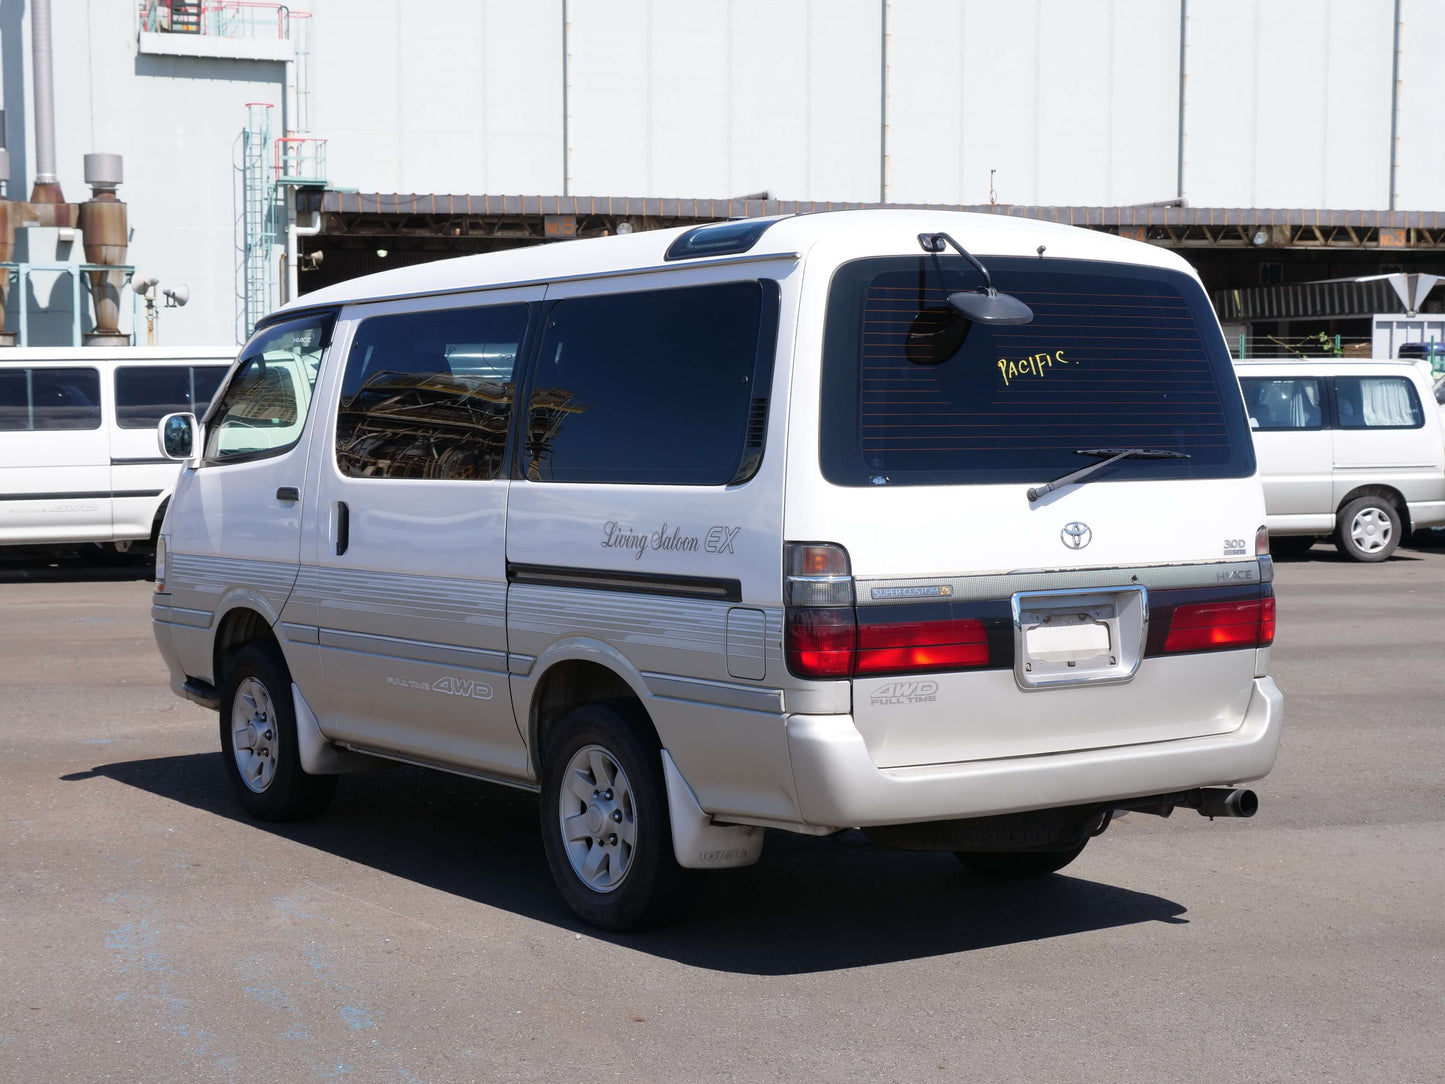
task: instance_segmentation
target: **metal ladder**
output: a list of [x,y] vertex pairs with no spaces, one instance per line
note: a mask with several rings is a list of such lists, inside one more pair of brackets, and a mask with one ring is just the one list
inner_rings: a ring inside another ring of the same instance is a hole
[[270,119],[272,105],[265,103],[247,103],[247,124],[242,134],[242,242],[240,248],[239,337],[242,342],[249,337],[258,321],[276,305],[276,269],[273,254],[277,236],[277,199],[272,177]]

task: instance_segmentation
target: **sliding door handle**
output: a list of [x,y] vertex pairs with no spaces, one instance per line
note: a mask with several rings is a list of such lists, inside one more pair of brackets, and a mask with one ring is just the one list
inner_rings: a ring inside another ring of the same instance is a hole
[[344,502],[337,502],[336,544],[335,551],[337,556],[343,555],[349,547],[349,506]]
[[299,491],[297,487],[284,486],[277,489],[276,494],[276,500],[283,502],[295,502],[299,500]]

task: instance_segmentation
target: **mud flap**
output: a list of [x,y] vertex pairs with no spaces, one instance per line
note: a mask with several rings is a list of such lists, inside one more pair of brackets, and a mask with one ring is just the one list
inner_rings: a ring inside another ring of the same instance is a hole
[[720,826],[712,824],[707,814],[701,809],[694,793],[677,768],[669,753],[664,749],[662,754],[675,857],[680,867],[692,869],[716,869],[748,866],[758,862],[764,842],[764,829],[753,826]]
[[291,684],[296,722],[298,753],[303,772],[314,775],[342,774],[376,770],[392,766],[388,761],[341,749],[324,736],[314,715],[295,682]]

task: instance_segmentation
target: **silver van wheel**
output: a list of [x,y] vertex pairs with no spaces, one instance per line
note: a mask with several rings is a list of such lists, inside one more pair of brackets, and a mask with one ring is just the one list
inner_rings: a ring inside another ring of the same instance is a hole
[[233,753],[240,778],[252,792],[259,794],[267,791],[275,776],[277,765],[277,748],[275,710],[265,685],[256,678],[248,676],[239,683],[233,701],[231,725]]
[[558,797],[558,819],[564,847],[573,870],[587,887],[599,893],[611,892],[619,887],[631,869],[637,834],[637,810],[631,785],[625,772],[612,754],[600,745],[586,745],[576,751],[568,762]]
[[1389,516],[1380,508],[1371,506],[1362,509],[1355,514],[1350,525],[1350,536],[1361,552],[1368,554],[1377,553],[1388,546],[1393,535],[1394,526]]

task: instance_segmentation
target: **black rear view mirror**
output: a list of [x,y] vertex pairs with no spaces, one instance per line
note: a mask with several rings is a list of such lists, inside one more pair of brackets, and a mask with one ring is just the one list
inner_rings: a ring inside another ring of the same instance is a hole
[[992,286],[991,277],[987,267],[946,232],[918,234],[919,242],[924,251],[936,254],[944,251],[945,245],[951,246],[971,264],[983,277],[983,287],[975,291],[960,291],[949,295],[948,304],[955,311],[969,320],[981,324],[999,326],[1028,324],[1033,320],[1034,314],[1029,306],[1012,295],[1000,293]]
[[968,320],[985,325],[1020,325],[1030,323],[1034,317],[1032,309],[1016,297],[988,288],[981,292],[963,291],[950,294],[947,300],[950,307]]

